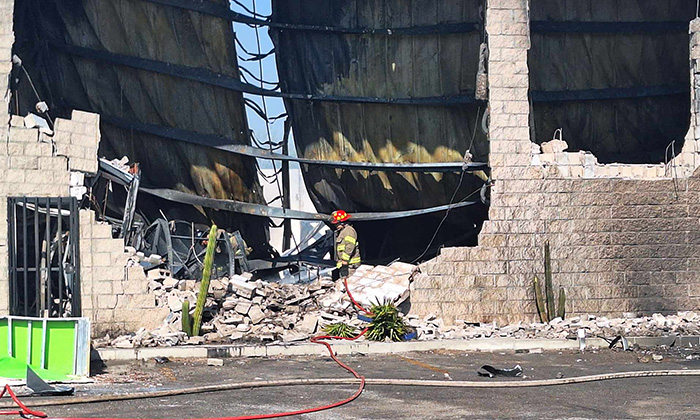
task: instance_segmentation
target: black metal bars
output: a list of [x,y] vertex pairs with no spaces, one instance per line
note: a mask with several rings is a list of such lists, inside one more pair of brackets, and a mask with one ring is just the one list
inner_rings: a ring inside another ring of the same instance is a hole
[[290,93],[264,89],[242,81],[238,78],[204,69],[173,64],[161,61],[127,55],[117,54],[111,52],[62,43],[50,40],[49,45],[59,51],[75,56],[114,64],[171,76],[194,81],[239,92],[269,97],[277,97],[294,100],[345,103],[361,103],[407,105],[438,106],[474,104],[479,103],[474,96],[465,94],[457,95],[430,97],[413,97],[393,98],[367,97],[302,93]]
[[10,311],[11,315],[62,317],[80,315],[79,237],[79,218],[76,198],[16,197],[9,197],[8,202],[10,293]]

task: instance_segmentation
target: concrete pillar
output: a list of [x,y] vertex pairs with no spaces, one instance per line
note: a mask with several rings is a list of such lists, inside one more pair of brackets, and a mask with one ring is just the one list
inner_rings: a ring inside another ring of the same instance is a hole
[[529,0],[489,0],[486,16],[486,28],[488,36],[489,52],[488,70],[489,80],[490,127],[489,131],[490,147],[490,162],[495,180],[523,178],[531,162],[531,153],[532,147],[529,131],[529,103],[528,99],[529,75],[527,57],[530,46],[529,15]]

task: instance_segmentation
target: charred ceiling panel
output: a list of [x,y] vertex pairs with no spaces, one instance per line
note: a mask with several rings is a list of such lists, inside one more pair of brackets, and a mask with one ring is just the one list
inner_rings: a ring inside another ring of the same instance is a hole
[[[276,34],[278,63],[283,89],[288,92],[359,97],[400,98],[424,98],[474,96],[481,32],[475,31],[466,33],[409,35],[355,34],[293,30],[281,30]],[[347,104],[288,100],[298,152],[306,158],[353,161],[414,162],[459,161],[470,146],[478,105],[452,104],[445,98],[446,105]],[[344,0],[331,2],[319,0],[274,1],[274,21],[279,22],[349,28],[376,29],[422,27],[444,23],[480,22],[479,1]],[[340,207],[355,210],[389,211],[410,208],[428,207],[448,202],[459,177],[454,175],[443,177],[431,175],[339,172],[313,167],[306,170],[306,181],[316,203],[325,211]],[[484,133],[478,130],[472,151],[475,160],[486,161],[487,151]]]
[[[142,123],[228,138],[234,144],[248,144],[249,138],[243,98],[240,92],[151,70],[140,69],[119,61],[134,58],[148,59],[164,67],[177,65],[239,78],[231,22],[221,18],[140,0],[17,0],[16,5],[16,53],[24,58],[25,64],[40,81],[39,89],[55,113],[66,113],[73,108],[102,114],[102,137],[99,155],[111,158],[126,156],[142,165],[143,185],[158,188],[169,188],[208,197],[262,203],[262,196],[257,177],[254,159],[223,152],[204,146],[174,141],[129,127],[131,123]],[[251,243],[265,241],[264,219],[239,216],[230,213],[195,210],[161,201],[144,202],[144,195],[140,200],[140,208],[157,217],[160,209],[170,216],[199,221],[213,219],[221,225],[243,230]],[[35,101],[27,87],[20,85],[19,113],[25,114]],[[120,60],[104,60],[104,53],[114,54]],[[226,0],[218,0],[217,4],[228,5]]]
[[693,0],[624,0],[603,2],[594,0],[538,0],[531,3],[532,46],[529,56],[531,98],[533,102],[533,141],[540,143],[550,140],[556,128],[562,128],[570,151],[581,150],[592,151],[602,163],[657,163],[663,161],[666,147],[675,139],[675,150],[679,152],[689,125],[690,111],[689,47],[688,22],[695,17],[697,3]]
[[[285,101],[291,116],[298,155],[306,158],[353,161],[386,162],[439,162],[460,161],[469,148],[475,161],[487,161],[488,147],[480,120],[485,108],[474,100],[480,45],[484,36],[480,8],[482,0],[349,0],[335,1],[313,0],[273,0],[273,22],[325,26],[330,30],[280,29],[273,31],[282,91],[359,98],[353,103],[293,100]],[[306,185],[318,209],[326,212],[341,208],[351,211],[389,211],[424,208],[449,203],[459,182],[460,174],[431,174],[345,171],[306,166],[304,172]],[[459,220],[456,229],[463,234],[486,216],[482,207],[469,210],[450,220]],[[484,181],[467,173],[456,196],[458,201],[478,189]],[[372,98],[405,99],[402,104],[359,103],[360,97],[370,102]],[[429,222],[424,226],[431,235],[436,224]],[[448,230],[447,237],[458,238],[461,233]],[[391,228],[384,226],[382,232],[387,233]]]

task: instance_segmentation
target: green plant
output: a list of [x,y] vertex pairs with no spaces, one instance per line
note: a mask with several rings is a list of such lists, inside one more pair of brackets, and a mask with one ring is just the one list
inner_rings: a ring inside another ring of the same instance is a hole
[[545,284],[543,289],[541,282],[537,275],[534,276],[534,284],[536,304],[539,316],[541,321],[546,323],[557,317],[564,319],[565,313],[566,294],[563,288],[559,288],[558,306],[554,296],[554,288],[552,282],[551,258],[549,241],[546,241],[544,247]]
[[192,327],[192,335],[197,336],[199,335],[202,322],[202,316],[205,303],[209,288],[216,244],[217,232],[217,225],[212,225],[209,233],[208,240],[204,262],[203,273],[194,313]]
[[329,324],[322,328],[324,333],[330,336],[333,336],[347,338],[351,338],[355,336],[356,332],[355,328],[351,326],[341,322]]
[[184,300],[182,306],[182,314],[181,321],[182,331],[185,332],[188,336],[192,336],[192,318],[189,312],[190,308],[188,300]]
[[381,303],[372,304],[370,310],[372,314],[372,320],[368,328],[366,335],[367,339],[377,341],[382,341],[388,338],[393,341],[401,341],[408,330],[408,329],[396,306],[391,301],[385,301]]

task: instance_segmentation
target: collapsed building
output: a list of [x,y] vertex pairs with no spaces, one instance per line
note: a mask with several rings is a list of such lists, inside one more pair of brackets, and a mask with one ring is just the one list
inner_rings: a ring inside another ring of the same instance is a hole
[[[296,259],[327,266],[328,237],[296,255],[280,255],[268,244],[269,217],[328,221],[327,214],[340,207],[354,214],[365,261],[380,263],[427,259],[411,284],[410,311],[419,316],[435,315],[447,321],[505,322],[536,318],[532,277],[542,271],[544,242],[550,241],[555,283],[566,290],[568,313],[667,312],[696,309],[700,297],[697,187],[698,147],[696,90],[698,43],[695,3],[688,1],[625,0],[602,5],[588,1],[468,0],[274,1],[269,19],[232,12],[227,1],[132,0],[12,1],[0,1],[8,128],[0,166],[0,204],[7,207],[8,222],[0,225],[0,310],[18,315],[89,316],[95,333],[155,326],[170,312],[150,294],[146,270],[161,266],[195,279],[205,231],[213,222],[227,232],[221,242],[222,275],[275,268]],[[277,56],[280,90],[266,90],[241,79],[232,22],[269,27]],[[298,157],[256,147],[250,137],[243,93],[284,98]],[[319,213],[271,207],[263,201],[256,158],[301,162],[305,185]],[[137,262],[125,246],[148,250]]]

